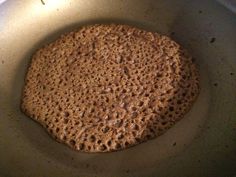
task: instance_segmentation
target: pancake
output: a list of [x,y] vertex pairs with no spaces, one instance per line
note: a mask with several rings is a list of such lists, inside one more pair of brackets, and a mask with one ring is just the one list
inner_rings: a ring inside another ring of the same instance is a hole
[[58,141],[66,144],[75,150],[87,152],[109,152],[127,148],[156,137],[164,133],[183,117],[191,107],[199,94],[199,75],[191,57],[181,46],[166,36],[125,25],[98,25],[84,26],[78,30],[62,35],[55,41],[41,48],[34,54],[25,79],[21,108],[24,113],[39,123]]

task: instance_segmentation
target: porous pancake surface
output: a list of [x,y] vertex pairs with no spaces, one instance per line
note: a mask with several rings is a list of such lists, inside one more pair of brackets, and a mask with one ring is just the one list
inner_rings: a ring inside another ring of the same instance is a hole
[[78,30],[63,35],[55,41],[41,48],[34,54],[26,76],[21,108],[27,115],[44,126],[57,141],[62,142],[79,151],[94,152],[103,152],[114,151],[127,148],[161,135],[183,117],[191,107],[199,92],[199,79],[197,70],[191,58],[181,46],[166,36],[125,25],[97,25],[85,26]]

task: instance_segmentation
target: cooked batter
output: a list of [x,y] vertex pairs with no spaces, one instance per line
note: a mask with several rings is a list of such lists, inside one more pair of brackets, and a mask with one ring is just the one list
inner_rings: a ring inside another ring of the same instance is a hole
[[63,35],[55,41],[38,50],[33,57],[25,81],[25,85],[22,100],[22,111],[45,127],[54,138],[79,151],[94,152],[103,152],[114,151],[127,148],[161,135],[183,117],[186,112],[190,109],[199,92],[198,72],[189,55],[175,42],[168,37],[159,34],[128,26],[111,24],[112,25],[93,25],[84,27],[76,31]]

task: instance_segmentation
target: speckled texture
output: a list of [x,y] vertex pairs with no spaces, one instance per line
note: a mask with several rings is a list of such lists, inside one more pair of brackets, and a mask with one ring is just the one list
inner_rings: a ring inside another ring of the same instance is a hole
[[198,73],[189,55],[175,42],[168,37],[128,26],[111,24],[112,25],[97,25],[87,26],[62,36],[54,42],[39,49],[33,57],[25,81],[25,86],[22,98],[22,110],[29,116],[44,126],[53,137],[79,151],[94,152],[105,152],[123,149],[151,139],[162,134],[184,116],[189,109],[199,93]]

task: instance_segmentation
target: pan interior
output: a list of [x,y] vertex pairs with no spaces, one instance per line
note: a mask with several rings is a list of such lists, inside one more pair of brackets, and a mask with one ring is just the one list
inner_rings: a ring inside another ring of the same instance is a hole
[[[183,0],[178,1],[164,0],[137,1],[133,0],[123,1],[94,0],[82,1],[62,0],[54,1],[50,0],[38,1],[23,0],[18,2],[9,0],[0,5],[0,54],[0,140],[0,172],[1,176],[115,176],[174,176],[190,176],[194,174],[198,176],[220,176],[233,175],[236,157],[235,151],[236,147],[235,137],[236,127],[236,111],[234,107],[236,99],[235,89],[236,85],[236,62],[235,57],[236,37],[233,29],[236,29],[235,15],[215,1],[203,1],[199,2]],[[117,23],[130,25],[170,36],[190,52],[194,57],[200,71],[201,92],[191,111],[178,123],[165,134],[155,139],[126,150],[103,154],[96,154],[78,153],[53,140],[40,125],[25,116],[19,109],[21,94],[25,73],[32,55],[37,48],[56,39],[59,35],[85,25],[96,23]]]

